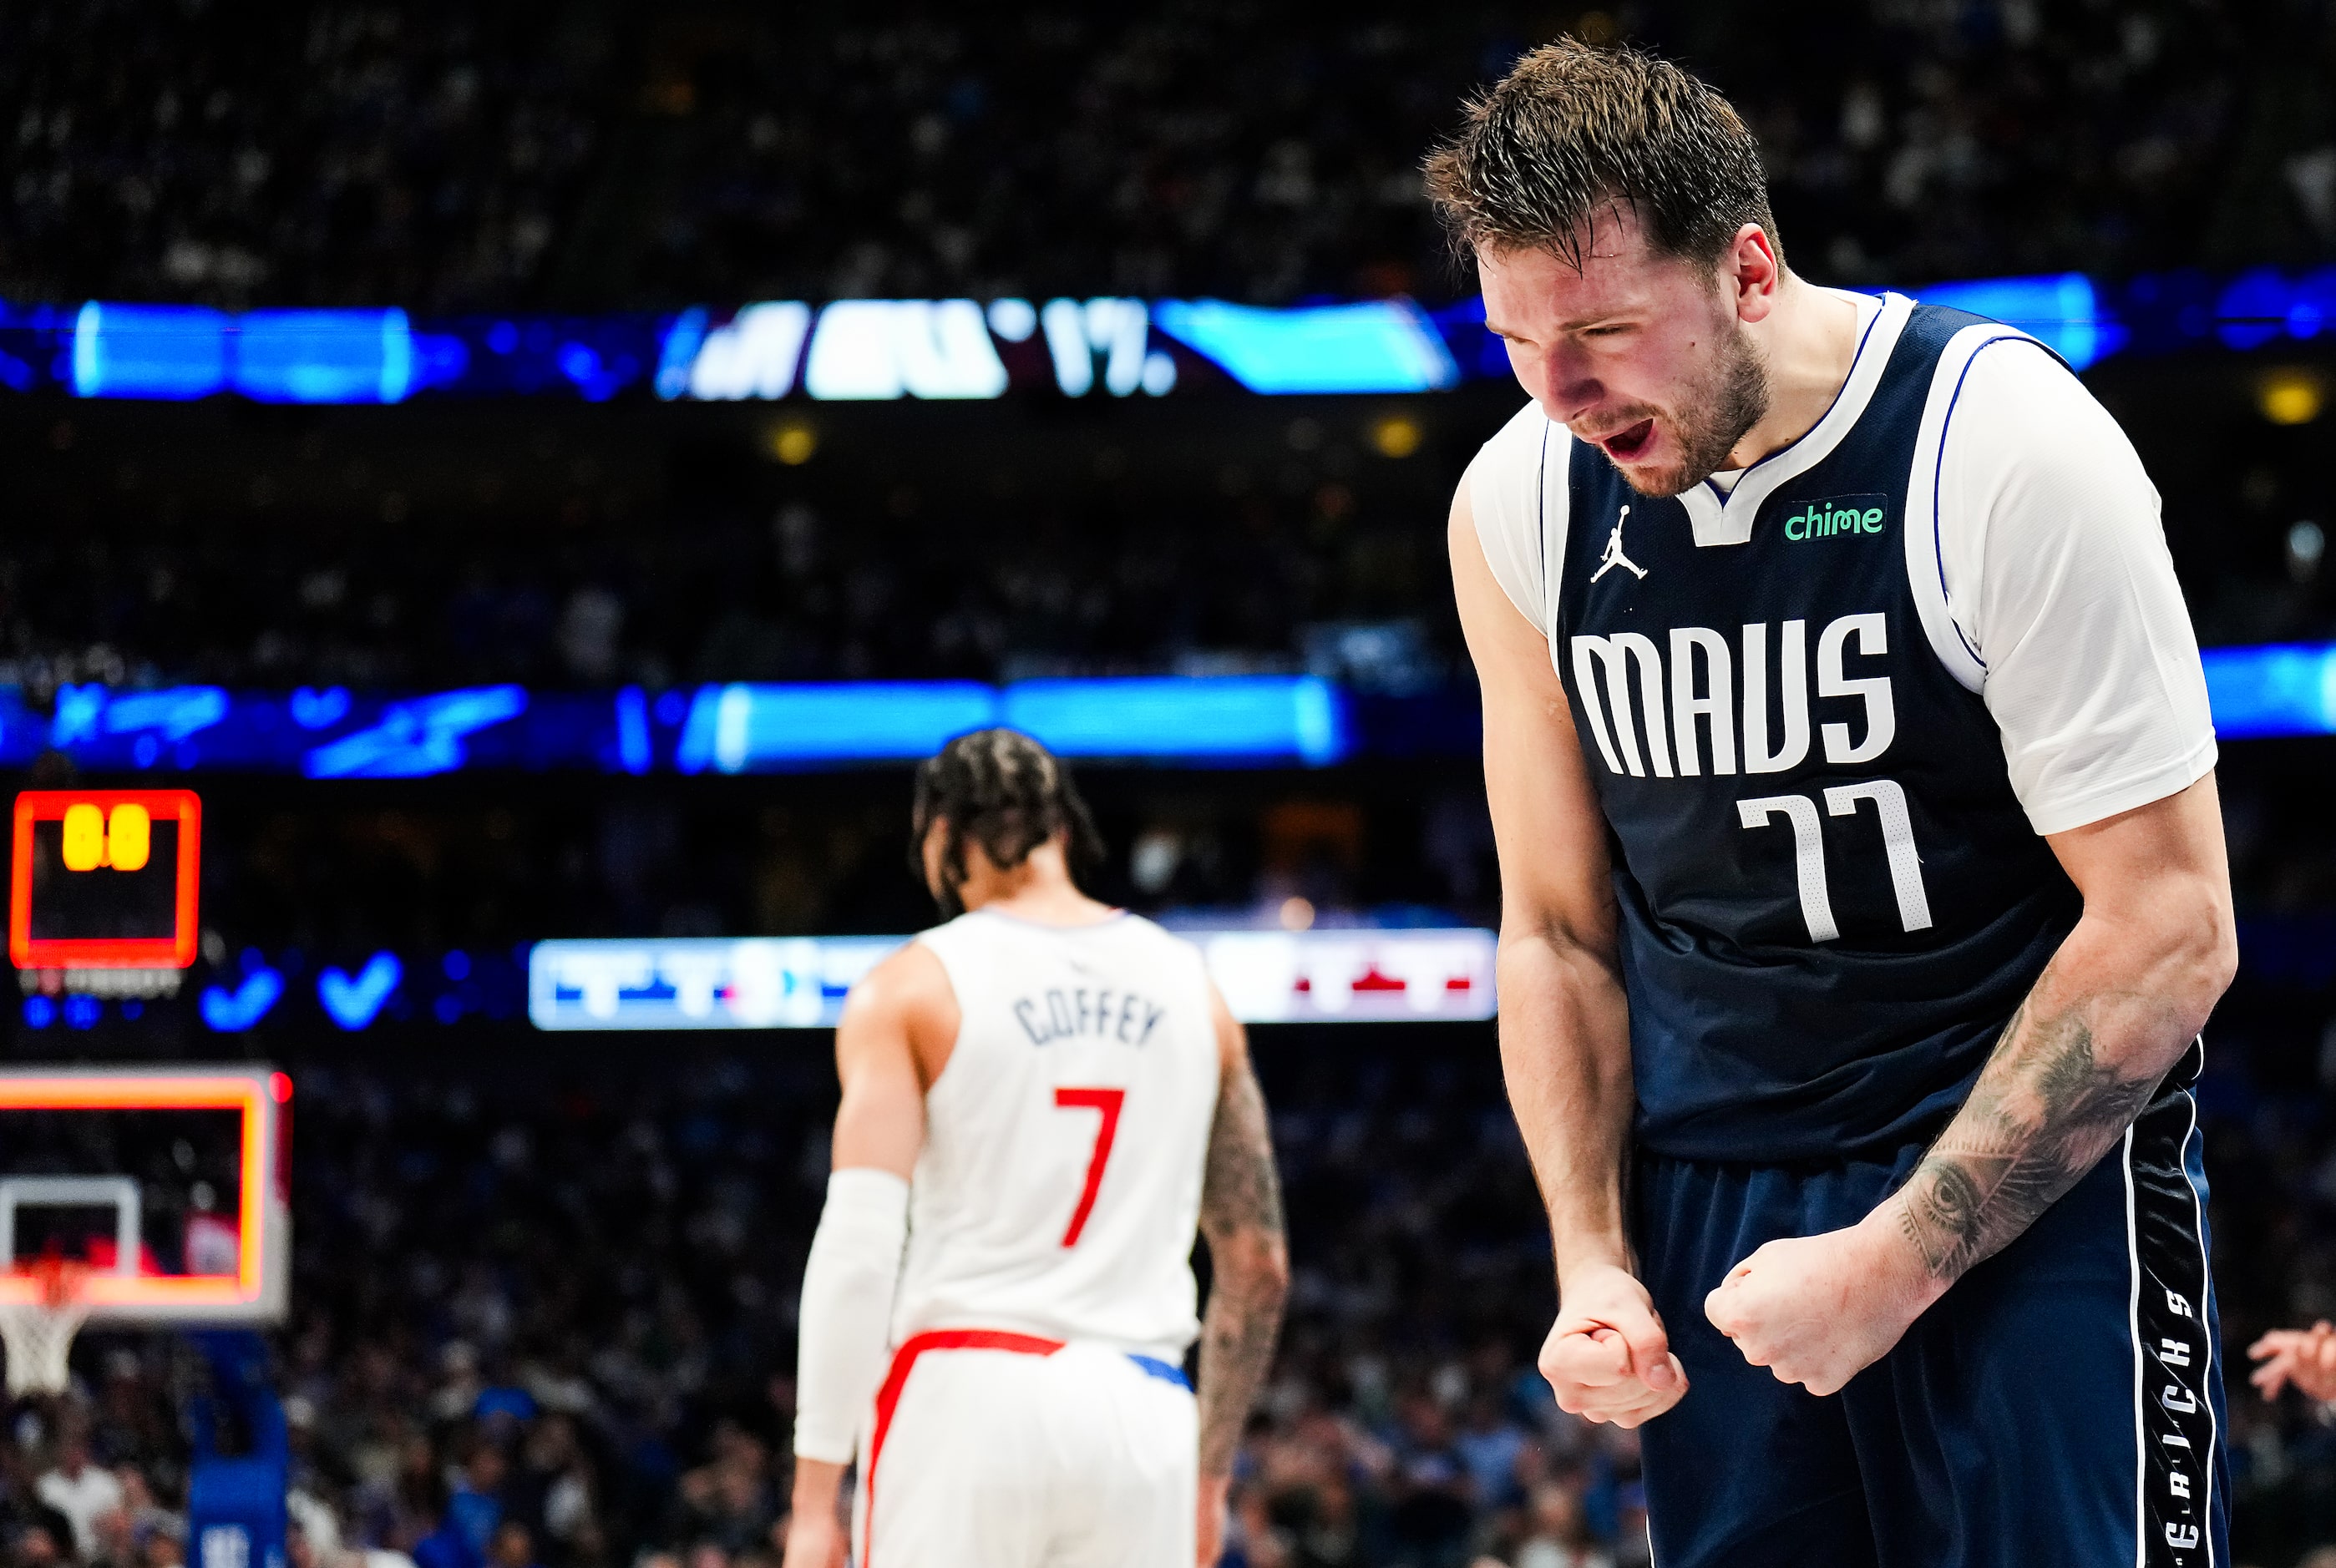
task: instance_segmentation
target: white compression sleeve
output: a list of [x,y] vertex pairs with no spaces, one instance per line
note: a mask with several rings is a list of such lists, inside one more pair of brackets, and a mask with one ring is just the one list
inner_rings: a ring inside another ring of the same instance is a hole
[[823,1211],[805,1265],[801,1300],[794,1452],[798,1457],[842,1464],[852,1459],[860,1423],[882,1378],[891,1313],[906,1238],[909,1184],[898,1176],[870,1168],[847,1168],[831,1174]]

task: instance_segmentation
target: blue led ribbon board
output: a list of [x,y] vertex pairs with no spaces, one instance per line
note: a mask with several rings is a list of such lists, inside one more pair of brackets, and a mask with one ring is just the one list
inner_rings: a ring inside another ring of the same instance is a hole
[[[1504,351],[1485,328],[1481,299],[1464,299],[1429,313],[1405,298],[1282,307],[1102,296],[1084,299],[763,301],[724,313],[701,305],[663,314],[454,317],[414,323],[401,309],[219,311],[193,306],[91,302],[75,310],[0,303],[0,386],[21,392],[60,384],[80,396],[180,400],[229,392],[274,402],[394,403],[415,395],[568,395],[596,402],[625,393],[699,401],[991,399],[1020,393],[1074,398],[1159,396],[1193,387],[1235,388],[1260,394],[1416,394],[1511,375]],[[2215,344],[2244,351],[2336,332],[2336,266],[2300,272],[2262,266],[2221,278],[2185,269],[2113,282],[2073,273],[1941,282],[1907,291],[1924,301],[1971,310],[2032,333],[2080,370],[2116,352],[2161,353]]]
[[1311,676],[1136,677],[1111,681],[1035,680],[1005,688],[998,722],[1027,731],[1063,756],[1188,760],[1235,763],[1293,760],[1318,766],[1338,760],[1353,750],[1338,694],[1329,683]]
[[521,688],[508,685],[454,692],[387,705],[375,723],[307,750],[302,769],[311,778],[417,777],[455,770],[463,764],[465,737],[519,717],[528,707],[528,695]]
[[[566,940],[538,943],[529,955],[529,1015],[538,1029],[555,1031],[832,1028],[852,983],[910,939],[902,936],[665,940]],[[1238,1018],[1247,1022],[1351,1022],[1479,1020],[1494,1015],[1494,934],[1478,928],[1279,930],[1200,928],[1179,932],[1200,946],[1211,974]],[[1067,996],[1046,1005],[1075,1006]]]
[[414,344],[404,311],[392,310],[269,310],[250,312],[237,319],[231,338],[234,389],[257,401],[307,403],[397,402],[404,400],[414,383]]
[[[290,773],[315,779],[420,778],[462,770],[575,770],[628,774],[761,773],[916,761],[967,731],[1001,724],[1027,731],[1067,758],[1206,768],[1332,765],[1361,756],[1468,755],[1480,744],[1468,693],[1457,692],[1403,699],[1358,698],[1313,675],[1247,675],[1027,681],[999,687],[968,682],[707,685],[650,696],[637,686],[597,692],[535,692],[507,684],[403,696],[328,688],[238,693],[210,685],[120,691],[92,684],[59,687],[50,713],[30,708],[20,689],[0,686],[0,766],[23,767],[54,749],[91,772],[222,771]],[[2203,657],[2215,724],[2224,740],[2336,733],[2336,644],[2206,649]]]
[[403,310],[262,310],[238,315],[200,307],[134,305],[91,302],[81,309],[72,333],[72,389],[77,396],[185,400],[232,390],[257,401],[312,403],[400,402],[414,384],[415,345]]
[[229,319],[225,313],[199,306],[104,305],[92,301],[82,308],[72,330],[70,357],[72,389],[77,396],[137,398],[176,401],[203,397],[224,389],[228,383],[228,340]]
[[1161,301],[1152,315],[1159,329],[1217,364],[1248,391],[1270,394],[1403,393],[1441,390],[1458,383],[1460,372],[1434,323],[1406,299],[1278,309],[1206,301]]
[[2217,737],[2226,740],[2336,733],[2336,644],[2208,648],[2201,653]]
[[676,766],[683,772],[717,771],[734,773],[774,766],[922,759],[957,735],[998,722],[998,696],[994,688],[975,682],[862,682],[843,684],[736,685],[701,688],[694,698],[676,754]]
[[1001,688],[968,682],[709,685],[650,699],[638,687],[600,693],[537,692],[508,684],[401,697],[328,688],[254,694],[205,685],[127,692],[71,683],[59,689],[51,715],[28,709],[18,689],[0,687],[0,765],[23,765],[53,748],[89,769],[111,771],[221,770],[298,773],[313,779],[417,778],[469,769],[577,769],[640,775],[657,771],[741,773],[918,760],[969,730],[1004,723],[1025,729],[1066,756],[1211,766],[1325,765],[1358,750],[1346,699],[1333,684],[1308,675],[1039,681]]
[[421,777],[471,766],[540,769],[608,766],[617,748],[617,705],[611,694],[530,693],[515,685],[478,688],[400,699],[331,688],[280,693],[233,693],[211,685],[118,691],[95,684],[59,687],[49,716],[27,708],[18,689],[0,687],[0,765],[22,765],[48,749],[62,751],[84,768],[118,772],[218,770],[295,773],[320,779]]
[[2053,349],[2075,370],[2084,370],[2123,343],[2123,331],[2105,310],[2091,280],[2081,273],[1942,283],[1910,292],[1922,303],[1964,310],[2021,329]]
[[1178,761],[1204,765],[1328,764],[1348,756],[1355,747],[1341,697],[1332,684],[1311,676],[1261,675],[1034,681],[997,688],[972,682],[740,685],[701,688],[693,699],[674,758],[679,771],[752,772],[851,761],[910,760],[928,756],[955,735],[999,723],[1026,731],[1063,756]]

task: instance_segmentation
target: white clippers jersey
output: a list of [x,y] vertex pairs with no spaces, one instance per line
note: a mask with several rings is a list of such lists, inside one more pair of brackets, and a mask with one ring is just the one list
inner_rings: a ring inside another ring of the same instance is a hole
[[894,1343],[935,1328],[995,1328],[1100,1343],[1177,1361],[1199,1332],[1191,1263],[1221,1069],[1207,979],[1198,949],[1133,914],[1084,927],[1055,928],[977,910],[920,937],[943,963],[963,1019],[951,1058],[926,1097],[927,1139],[911,1178],[909,1247],[892,1327]]

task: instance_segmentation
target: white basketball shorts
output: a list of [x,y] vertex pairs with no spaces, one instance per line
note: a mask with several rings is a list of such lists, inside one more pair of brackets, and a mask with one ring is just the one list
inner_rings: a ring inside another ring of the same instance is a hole
[[953,1330],[917,1334],[899,1348],[874,1409],[855,1515],[856,1563],[863,1568],[1188,1568],[1194,1562],[1197,1500],[1197,1410],[1194,1398],[1176,1369],[1103,1347],[990,1331]]

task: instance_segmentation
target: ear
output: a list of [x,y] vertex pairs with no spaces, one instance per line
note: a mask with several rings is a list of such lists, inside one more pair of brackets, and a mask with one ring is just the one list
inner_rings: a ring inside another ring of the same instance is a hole
[[1737,319],[1748,324],[1763,320],[1773,311],[1783,274],[1782,262],[1768,234],[1759,225],[1748,222],[1741,226],[1719,261],[1718,273],[1721,287]]
[[940,899],[952,870],[962,876],[962,866],[950,865],[949,845],[950,830],[947,818],[937,815],[929,820],[918,847],[917,866],[920,878],[935,899]]

